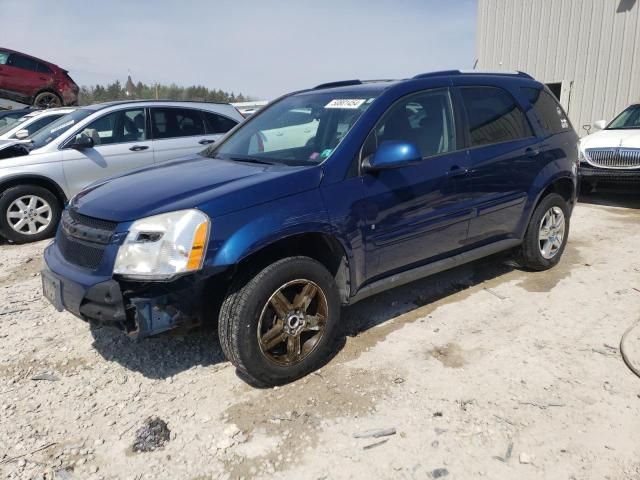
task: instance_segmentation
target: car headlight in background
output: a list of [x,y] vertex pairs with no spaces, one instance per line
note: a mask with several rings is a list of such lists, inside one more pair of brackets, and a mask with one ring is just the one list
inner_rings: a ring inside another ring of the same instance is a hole
[[165,280],[179,274],[196,271],[202,268],[210,231],[210,218],[199,210],[192,209],[165,213],[137,220],[132,225],[124,242],[119,248],[113,274],[119,274],[131,279],[144,280]]

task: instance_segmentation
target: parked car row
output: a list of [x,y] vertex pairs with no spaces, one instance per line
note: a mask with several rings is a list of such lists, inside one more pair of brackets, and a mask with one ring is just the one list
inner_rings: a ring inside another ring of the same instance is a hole
[[2,232],[15,241],[47,237],[60,216],[61,220],[54,242],[45,249],[46,268],[42,271],[43,293],[59,311],[65,310],[86,321],[115,327],[139,339],[178,327],[191,327],[217,319],[220,343],[227,358],[253,383],[275,385],[289,382],[317,368],[331,355],[343,306],[388,289],[500,251],[511,250],[522,267],[540,271],[557,265],[566,246],[577,193],[578,137],[561,107],[545,86],[523,73],[466,73],[451,71],[422,74],[408,80],[334,82],[282,97],[259,111],[218,140],[219,136],[242,119],[231,107],[206,104],[120,103],[80,108],[33,136],[30,155],[0,161],[0,182],[8,187],[0,199]]

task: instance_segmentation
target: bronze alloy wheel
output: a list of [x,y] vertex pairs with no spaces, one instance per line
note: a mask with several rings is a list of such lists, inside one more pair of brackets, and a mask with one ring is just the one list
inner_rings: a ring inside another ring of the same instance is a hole
[[288,282],[276,290],[268,299],[261,312],[257,329],[258,342],[262,353],[269,361],[282,366],[291,366],[297,364],[306,358],[316,348],[325,333],[328,310],[327,298],[321,288],[314,282],[304,279],[297,279]]

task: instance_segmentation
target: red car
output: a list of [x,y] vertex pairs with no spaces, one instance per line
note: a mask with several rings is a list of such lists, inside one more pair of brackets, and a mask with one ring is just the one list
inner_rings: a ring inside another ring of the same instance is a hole
[[77,105],[79,89],[77,85],[70,77],[67,71],[53,64],[25,54],[0,47],[0,97],[41,108]]

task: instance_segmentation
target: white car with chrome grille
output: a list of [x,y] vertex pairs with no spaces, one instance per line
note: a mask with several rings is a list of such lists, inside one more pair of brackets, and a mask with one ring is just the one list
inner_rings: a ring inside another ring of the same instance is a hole
[[583,138],[579,143],[580,155],[580,166],[579,170],[583,191],[590,191],[598,185],[611,184],[634,186],[640,185],[640,104],[634,104],[627,108],[608,124],[603,120],[594,123],[594,126],[600,130]]

